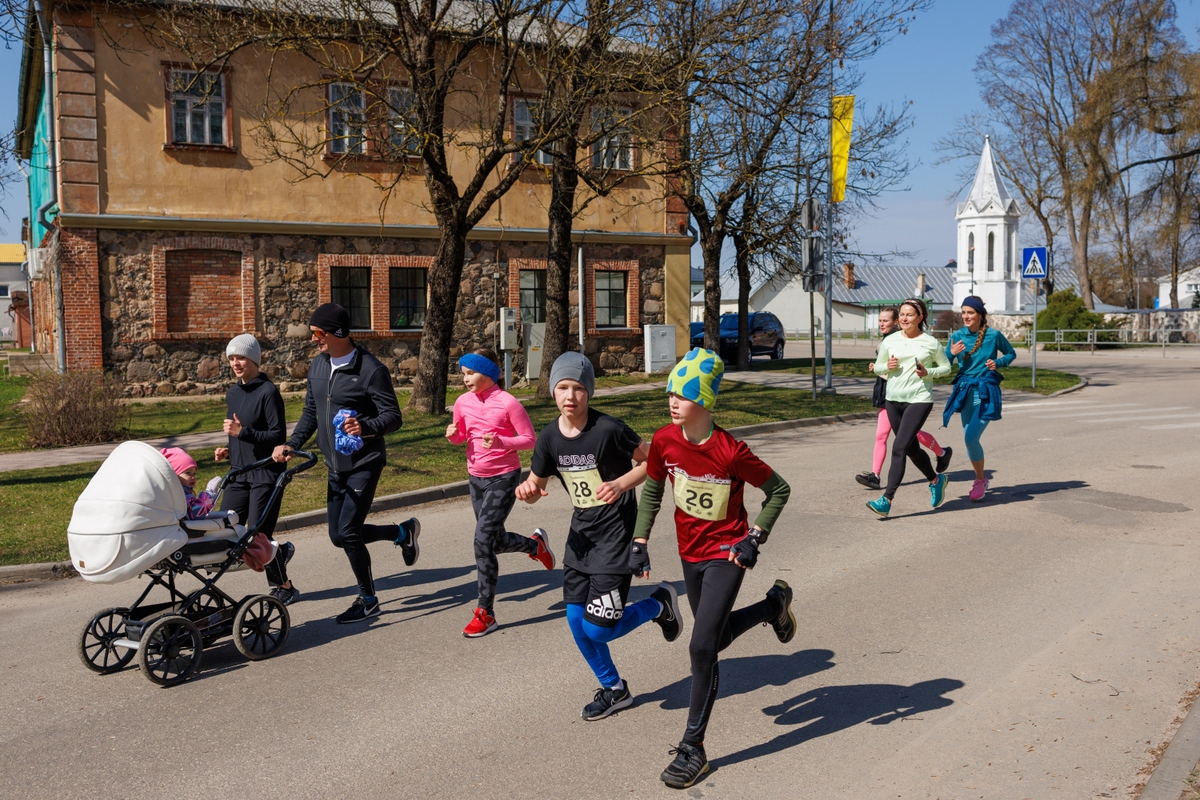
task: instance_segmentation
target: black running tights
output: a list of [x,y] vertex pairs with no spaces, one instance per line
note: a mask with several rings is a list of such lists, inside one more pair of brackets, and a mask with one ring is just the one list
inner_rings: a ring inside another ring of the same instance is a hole
[[732,611],[745,571],[734,563],[723,559],[694,563],[683,561],[683,571],[687,596],[694,618],[693,630],[689,647],[692,675],[691,697],[687,725],[683,740],[692,744],[702,744],[719,685],[718,653],[726,648],[730,643],[755,625],[770,621],[778,610],[768,598],[736,611]]
[[328,528],[332,543],[345,551],[358,585],[360,595],[375,596],[370,554],[366,544],[381,541],[394,541],[399,533],[395,524],[381,526],[364,524],[365,517],[369,513],[378,481],[384,465],[380,460],[361,470],[348,473],[329,473],[327,495]]
[[[270,483],[250,483],[234,481],[227,484],[222,495],[221,511],[235,511],[238,515],[240,523],[248,527],[256,523],[263,514],[275,486]],[[271,563],[266,566],[265,572],[270,586],[280,586],[288,582],[286,571],[284,552],[281,547]],[[281,505],[277,501],[264,517],[259,531],[272,540]]]
[[892,449],[892,457],[889,470],[887,484],[884,494],[888,500],[892,500],[905,475],[907,458],[911,460],[930,482],[938,477],[929,457],[921,447],[917,439],[917,434],[921,429],[932,409],[932,403],[901,403],[888,400],[885,407],[895,437]]
[[472,505],[477,518],[474,539],[474,550],[477,566],[478,606],[492,613],[499,572],[497,553],[516,553],[535,554],[539,548],[535,540],[507,531],[505,526],[506,520],[515,502],[515,489],[520,482],[521,469],[495,476],[489,477],[469,476],[469,488]]

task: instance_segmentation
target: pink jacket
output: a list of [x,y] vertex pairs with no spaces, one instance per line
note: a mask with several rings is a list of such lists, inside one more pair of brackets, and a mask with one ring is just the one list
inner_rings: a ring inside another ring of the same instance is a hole
[[[469,475],[479,477],[493,477],[521,468],[518,451],[534,448],[536,437],[529,415],[517,399],[496,385],[480,393],[466,392],[456,400],[453,409],[453,418],[458,430],[448,439],[456,445],[465,442]],[[480,439],[488,432],[496,434],[491,448],[484,448]]]

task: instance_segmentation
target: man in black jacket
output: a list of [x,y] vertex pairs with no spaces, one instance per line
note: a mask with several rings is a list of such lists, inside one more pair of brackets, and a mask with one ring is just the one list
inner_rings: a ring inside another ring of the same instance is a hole
[[[300,448],[316,431],[328,472],[327,504],[329,533],[333,544],[346,552],[360,591],[353,605],[335,619],[340,623],[358,622],[380,614],[375,594],[368,543],[387,540],[401,547],[405,564],[412,567],[419,555],[420,523],[415,517],[401,524],[377,525],[364,524],[383,468],[386,462],[385,435],[402,427],[401,413],[387,368],[371,354],[355,345],[349,336],[350,324],[348,311],[337,303],[319,305],[308,322],[319,352],[309,368],[305,406],[293,434],[286,443],[275,448],[274,459],[286,462],[291,450]],[[342,434],[362,440],[360,449],[343,440],[340,451],[333,418],[343,411]]]

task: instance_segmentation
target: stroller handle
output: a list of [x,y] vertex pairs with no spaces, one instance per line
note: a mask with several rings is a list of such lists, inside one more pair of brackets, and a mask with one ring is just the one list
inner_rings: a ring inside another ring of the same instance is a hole
[[[224,489],[231,480],[237,476],[256,469],[276,463],[272,455],[239,468],[231,468],[222,478],[217,488],[216,497],[219,498]],[[302,457],[306,460],[296,466],[285,470],[283,474],[294,475],[312,468],[317,462],[316,455],[308,451],[296,449],[289,451],[290,454]]]

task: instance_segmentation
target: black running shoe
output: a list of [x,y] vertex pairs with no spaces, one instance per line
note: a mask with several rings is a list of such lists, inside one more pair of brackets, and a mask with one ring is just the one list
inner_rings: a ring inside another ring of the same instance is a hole
[[671,583],[664,581],[651,593],[651,598],[659,601],[662,606],[662,610],[654,620],[660,627],[666,641],[671,642],[675,641],[681,633],[681,622],[677,591]]
[[938,456],[936,460],[936,472],[939,474],[944,473],[947,469],[950,463],[952,455],[952,447],[944,447],[942,455]]
[[414,517],[403,523],[397,524],[398,532],[395,544],[400,546],[405,565],[410,567],[414,565],[418,559],[420,552],[418,540],[421,530],[420,521]]
[[880,477],[874,472],[865,471],[855,476],[855,480],[860,484],[870,489],[877,490],[881,489]]
[[690,787],[703,775],[709,771],[709,766],[703,746],[680,742],[679,746],[669,751],[676,757],[661,774],[660,779],[668,786],[673,788],[682,789]]
[[584,707],[581,715],[584,720],[591,721],[599,720],[608,717],[617,711],[631,706],[633,702],[633,697],[626,682],[620,690],[601,687],[596,691],[593,702]]
[[366,598],[360,595],[349,609],[336,617],[336,623],[345,624],[364,621],[380,614],[380,607],[376,597]]
[[275,586],[271,591],[271,595],[278,599],[282,604],[286,606],[298,599],[300,592],[294,587]]
[[771,589],[766,592],[767,598],[773,601],[779,608],[778,614],[770,623],[781,643],[787,643],[793,639],[797,629],[797,624],[791,609],[793,591],[785,581],[777,580]]

